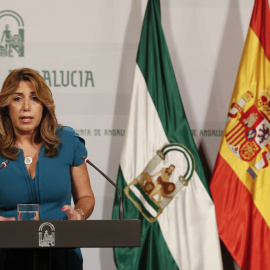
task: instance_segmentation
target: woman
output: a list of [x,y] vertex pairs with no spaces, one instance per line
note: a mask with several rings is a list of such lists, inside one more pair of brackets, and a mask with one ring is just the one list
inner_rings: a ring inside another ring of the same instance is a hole
[[[59,126],[57,121],[54,109],[55,107],[51,92],[44,80],[36,71],[26,68],[11,71],[4,83],[0,95],[0,164],[9,159],[8,165],[0,170],[0,221],[7,221],[16,220],[17,212],[17,204],[29,204],[36,203],[40,205],[39,220],[59,220],[63,219],[76,220],[88,219],[94,208],[94,195],[90,183],[88,172],[82,156],[87,156],[84,140],[77,135],[72,128]],[[26,269],[32,269],[33,258],[30,250],[0,250],[0,269],[20,269],[19,265],[27,265]],[[79,249],[57,250],[52,252],[52,269],[82,269],[82,257]],[[72,194],[75,207],[71,207],[71,196]]]

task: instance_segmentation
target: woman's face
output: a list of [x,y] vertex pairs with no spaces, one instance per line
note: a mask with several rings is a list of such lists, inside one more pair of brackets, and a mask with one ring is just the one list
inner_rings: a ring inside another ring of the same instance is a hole
[[18,86],[18,87],[12,97],[12,100],[8,106],[9,110],[9,115],[11,119],[15,133],[20,134],[31,134],[35,133],[41,121],[43,113],[43,106],[38,99],[34,90],[29,82],[21,81]]

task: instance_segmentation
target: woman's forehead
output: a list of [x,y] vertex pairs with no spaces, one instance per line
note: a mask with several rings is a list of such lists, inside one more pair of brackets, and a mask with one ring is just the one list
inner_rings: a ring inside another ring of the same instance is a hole
[[36,92],[34,88],[30,82],[26,81],[20,81],[16,89],[15,88],[15,93],[20,93],[24,94],[29,93],[34,93]]

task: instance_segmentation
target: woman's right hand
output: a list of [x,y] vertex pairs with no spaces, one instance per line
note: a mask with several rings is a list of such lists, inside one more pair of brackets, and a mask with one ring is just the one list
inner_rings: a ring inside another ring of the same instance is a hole
[[0,221],[15,221],[16,220],[15,217],[8,218],[1,216],[0,217]]

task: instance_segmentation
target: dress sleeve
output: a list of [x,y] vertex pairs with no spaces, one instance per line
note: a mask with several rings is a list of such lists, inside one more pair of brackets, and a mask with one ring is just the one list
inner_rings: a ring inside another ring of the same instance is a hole
[[87,157],[87,150],[85,146],[85,140],[82,138],[75,132],[73,140],[73,142],[74,156],[72,166],[80,166],[85,161],[82,158],[82,156]]

